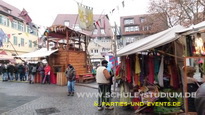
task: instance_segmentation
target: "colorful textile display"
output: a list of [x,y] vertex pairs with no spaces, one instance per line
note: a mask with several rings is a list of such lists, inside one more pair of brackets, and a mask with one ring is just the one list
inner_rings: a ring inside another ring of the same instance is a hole
[[132,79],[131,78],[131,71],[130,60],[128,56],[126,59],[126,70],[127,68],[126,74],[126,78],[129,84],[130,82],[131,84]]
[[149,72],[148,77],[148,81],[150,84],[154,84],[154,57],[153,56],[149,56],[148,62]]

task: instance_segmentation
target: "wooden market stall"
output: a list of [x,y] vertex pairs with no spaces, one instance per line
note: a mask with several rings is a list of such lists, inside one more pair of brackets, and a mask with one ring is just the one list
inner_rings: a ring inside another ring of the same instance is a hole
[[52,49],[58,49],[58,51],[49,56],[47,60],[48,60],[48,62],[51,66],[54,72],[57,76],[57,84],[60,85],[65,85],[67,82],[66,77],[64,76],[65,68],[66,70],[68,64],[72,64],[74,67],[76,71],[76,73],[80,81],[84,75],[86,75],[91,79],[95,77],[90,76],[90,67],[91,65],[87,49],[89,40],[89,36],[88,36],[84,33],[73,30],[65,26],[59,25],[54,25],[52,26],[47,28],[46,33],[45,31],[46,38],[46,42],[48,50],[52,45]]

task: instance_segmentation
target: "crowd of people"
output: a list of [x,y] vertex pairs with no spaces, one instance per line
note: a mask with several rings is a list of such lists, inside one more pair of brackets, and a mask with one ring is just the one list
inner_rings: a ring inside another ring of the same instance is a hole
[[35,77],[37,73],[39,73],[42,79],[42,83],[49,83],[50,85],[50,71],[51,69],[49,65],[48,64],[44,65],[45,64],[38,62],[40,63],[35,64],[21,63],[17,64],[12,63],[6,64],[0,64],[0,75],[2,76],[2,80],[3,82],[10,81],[29,81],[30,84],[33,84],[34,82]]

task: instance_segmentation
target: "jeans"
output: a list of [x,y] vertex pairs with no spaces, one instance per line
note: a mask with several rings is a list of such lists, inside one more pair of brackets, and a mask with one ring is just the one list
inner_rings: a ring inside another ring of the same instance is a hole
[[25,72],[25,80],[28,81],[29,77],[29,72]]
[[16,81],[18,80],[19,76],[19,74],[17,73],[15,73],[15,77]]
[[3,73],[3,80],[8,80],[8,74],[7,73]]
[[8,74],[10,79],[10,80],[14,80],[14,73],[9,72]]
[[25,73],[20,73],[20,81],[24,81]]
[[68,87],[68,92],[74,92],[75,90],[74,85],[75,87],[75,80],[73,81],[68,81],[67,85]]

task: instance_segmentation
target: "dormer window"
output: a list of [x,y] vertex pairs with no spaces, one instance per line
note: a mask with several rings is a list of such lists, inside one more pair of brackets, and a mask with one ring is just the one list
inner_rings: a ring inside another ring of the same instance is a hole
[[11,10],[7,10],[8,14],[11,14]]

